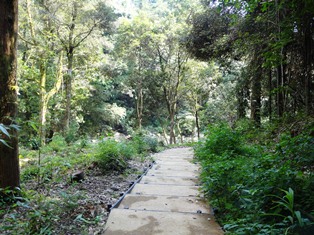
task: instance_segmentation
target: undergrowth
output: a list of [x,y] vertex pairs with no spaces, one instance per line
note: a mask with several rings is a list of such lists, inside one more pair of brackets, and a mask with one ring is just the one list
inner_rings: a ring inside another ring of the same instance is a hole
[[297,131],[291,132],[291,124],[287,124],[287,130],[282,129],[282,123],[278,131],[273,127],[252,128],[252,124],[243,121],[232,129],[225,124],[213,125],[207,128],[204,141],[198,143],[195,147],[195,154],[202,167],[201,178],[205,194],[214,208],[219,221],[223,226],[227,234],[245,235],[250,234],[313,234],[314,200],[314,175],[313,171],[314,159],[314,151],[313,122],[304,122]]
[[[26,147],[20,147],[21,183],[21,189],[14,190],[4,189],[0,189],[0,234],[61,234],[88,234],[89,226],[98,224],[104,212],[94,212],[95,215],[88,214],[89,208],[87,202],[96,207],[84,194],[80,188],[83,184],[71,182],[71,174],[79,170],[83,170],[86,176],[92,172],[107,174],[115,173],[122,177],[127,174],[131,169],[127,163],[131,160],[144,161],[149,154],[157,151],[159,147],[158,142],[154,137],[141,133],[135,133],[130,140],[116,141],[110,138],[106,139],[90,141],[85,138],[69,142],[69,134],[65,137],[56,133],[50,142],[44,146],[37,146],[36,150],[32,150]],[[64,224],[63,218],[67,218],[67,224],[70,220],[72,225]],[[79,210],[83,214],[76,214]],[[87,207],[87,210],[83,210],[83,207]],[[83,201],[80,205],[79,201]],[[93,212],[94,209],[89,209]]]

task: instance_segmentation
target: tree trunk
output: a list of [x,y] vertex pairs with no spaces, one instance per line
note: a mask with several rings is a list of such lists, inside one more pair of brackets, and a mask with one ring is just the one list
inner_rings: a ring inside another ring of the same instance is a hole
[[269,99],[268,104],[268,109],[269,121],[273,120],[272,119],[272,71],[270,68],[268,76],[268,89],[269,89],[268,91],[269,95],[268,93],[269,98],[267,99]]
[[309,115],[314,112],[313,111],[313,107],[312,90],[311,84],[312,86],[313,76],[314,50],[314,40],[312,36],[314,32],[313,27],[314,21],[313,16],[312,18],[310,14],[306,14],[305,16],[304,14],[304,22],[305,27],[304,34],[304,49],[303,58],[305,66],[304,79],[305,104],[305,109],[307,114]]
[[[13,0],[9,1],[0,1],[0,7],[1,11],[0,18],[0,82],[0,123],[8,126],[9,125],[13,124],[17,114],[17,84],[16,75],[17,63],[16,50],[17,42],[18,20],[18,0]],[[9,138],[1,133],[0,134],[0,138],[6,141],[11,146],[10,148],[1,143],[0,144],[0,188],[10,188],[19,187],[20,183],[19,174],[18,145],[18,139],[16,130],[11,128],[9,131],[11,138]]]
[[166,142],[166,146],[167,145],[169,144],[166,131],[166,129],[163,125],[162,129],[163,131],[163,136]]
[[282,65],[279,65],[277,68],[277,100],[277,113],[278,117],[282,117],[283,115],[283,96],[282,75]]
[[262,65],[261,59],[260,57],[259,59],[257,54],[254,58],[253,66],[255,67],[253,69],[254,73],[254,77],[252,78],[251,87],[252,92],[251,97],[251,118],[257,126],[259,126],[261,122],[261,85],[262,75],[263,73],[261,65]]
[[239,87],[238,89],[239,89],[237,93],[237,104],[238,102],[237,111],[237,118],[238,120],[244,118],[245,118],[246,114],[245,108],[246,108],[245,102],[245,98],[244,94],[245,92],[243,87]]
[[142,87],[141,82],[139,82],[138,87],[137,97],[136,106],[137,113],[138,127],[140,131],[142,127],[143,106],[143,91]]
[[74,55],[73,48],[70,48],[70,49],[67,54],[68,63],[67,68],[67,73],[65,81],[66,89],[66,104],[64,130],[66,133],[69,129],[69,127],[71,119],[71,105],[72,95],[72,91],[73,69],[73,59]]
[[170,144],[176,144],[176,139],[174,130],[175,124],[175,119],[174,121],[175,115],[175,113],[172,109],[172,112],[170,114],[170,142],[169,140]]
[[257,74],[253,81],[252,87],[252,91],[251,108],[251,117],[254,121],[257,126],[259,126],[261,122],[261,79],[258,74]]
[[75,37],[74,36],[74,32],[76,25],[76,20],[77,16],[78,6],[76,2],[74,2],[73,5],[72,17],[71,22],[69,29],[68,44],[66,45],[67,57],[68,60],[66,81],[65,80],[66,88],[66,105],[64,130],[65,134],[69,129],[69,127],[71,119],[71,110],[72,90],[73,71],[73,67],[74,51],[75,47],[78,47],[79,43],[76,44],[78,45],[74,45],[74,41]]
[[39,133],[38,132],[40,139],[40,146],[42,146],[45,144],[46,126],[46,118],[47,108],[45,96],[46,96],[46,64],[45,62],[41,62],[40,69],[40,109]]
[[199,118],[198,111],[196,108],[195,115],[195,119],[197,131],[197,135],[199,141],[200,139],[200,133]]
[[183,136],[182,131],[180,127],[180,124],[177,122],[176,126],[179,134],[180,136],[180,141],[182,145],[184,141],[183,139]]

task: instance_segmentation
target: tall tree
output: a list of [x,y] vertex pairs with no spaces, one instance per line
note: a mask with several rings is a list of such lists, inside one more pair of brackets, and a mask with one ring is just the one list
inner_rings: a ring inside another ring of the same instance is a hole
[[152,21],[145,12],[139,12],[139,15],[134,17],[131,21],[127,20],[123,21],[120,26],[118,32],[115,47],[116,58],[125,61],[128,68],[128,85],[134,90],[136,115],[137,119],[137,127],[141,129],[144,116],[144,112],[146,107],[144,103],[146,89],[147,91],[148,84],[152,82],[151,73],[156,69],[155,50],[152,45],[153,29],[153,25]]
[[188,100],[191,111],[194,115],[195,125],[198,139],[200,139],[201,126],[200,117],[200,112],[204,107],[209,97],[212,90],[214,90],[215,82],[217,76],[219,75],[217,66],[212,63],[201,62],[194,60],[190,60],[187,65],[188,69],[187,70],[187,78],[184,83],[183,93],[187,96],[187,100]]
[[[0,67],[1,72],[0,77],[0,123],[9,126],[14,124],[17,113],[17,79],[16,81],[17,57],[16,49],[17,43],[18,19],[18,0],[9,0],[7,1],[1,1],[0,4]],[[9,135],[5,135],[0,132],[1,136],[10,147],[9,147],[0,142],[0,188],[4,188],[11,187],[9,188],[19,187],[20,183],[19,174],[18,143],[18,137],[15,129],[9,128]]]
[[71,116],[72,87],[74,75],[73,71],[74,67],[74,58],[76,50],[87,40],[98,26],[102,27],[106,32],[110,28],[111,24],[115,19],[116,17],[113,13],[112,9],[101,3],[97,5],[91,6],[89,10],[86,10],[88,4],[81,0],[72,0],[60,3],[62,7],[59,8],[58,17],[55,18],[56,24],[59,26],[57,32],[58,37],[66,53],[67,61],[67,73],[65,77],[66,95],[66,102],[64,126],[64,130],[67,131],[69,127]]
[[166,103],[169,116],[169,120],[170,124],[169,128],[170,130],[170,144],[175,144],[176,142],[175,128],[176,124],[176,116],[178,109],[178,103],[181,93],[183,84],[183,79],[185,78],[186,66],[189,57],[185,50],[179,45],[175,38],[171,43],[169,42],[165,45],[161,44],[157,45],[158,57],[160,68],[160,75],[159,79],[163,80],[162,87]]
[[[281,118],[287,111],[291,114],[306,111],[310,114],[313,109],[313,90],[312,86],[313,80],[314,42],[313,33],[313,27],[314,5],[313,1],[303,0],[277,0],[273,1],[237,0],[218,0],[214,3],[204,0],[204,11],[195,15],[192,21],[193,25],[187,45],[192,54],[199,58],[207,60],[213,59],[218,60],[222,63],[228,59],[243,60],[247,65],[243,70],[248,76],[246,81],[250,83],[251,118],[258,124],[263,113],[272,116],[273,109],[277,111],[277,116]],[[239,116],[243,116],[243,106],[245,99],[239,102]],[[238,94],[243,93],[243,83],[237,86]],[[263,102],[268,102],[268,112],[263,112]],[[242,95],[238,95],[239,99],[246,97]],[[268,92],[268,97],[262,97]]]
[[[52,12],[56,12],[59,6],[56,4],[48,1],[32,2],[30,0],[26,0],[24,5],[21,9],[25,11],[22,19],[28,24],[22,25],[23,36],[21,38],[25,49],[23,52],[24,56],[28,56],[31,58],[22,60],[23,64],[28,67],[33,67],[39,71],[37,82],[38,80],[39,100],[39,123],[38,134],[41,146],[45,144],[47,115],[49,110],[48,105],[49,100],[57,93],[61,86],[62,80],[62,47],[55,42],[56,32],[56,25],[54,25],[52,20],[53,16],[48,14],[43,15],[42,12],[49,13],[48,9]],[[37,56],[32,56],[33,52]],[[59,59],[57,59],[58,53],[59,55]],[[32,73],[33,77],[36,73]]]

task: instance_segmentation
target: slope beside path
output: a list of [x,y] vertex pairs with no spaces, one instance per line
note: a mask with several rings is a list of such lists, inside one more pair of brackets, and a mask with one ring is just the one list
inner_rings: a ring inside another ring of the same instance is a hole
[[118,207],[111,210],[105,229],[105,235],[149,235],[153,234],[174,235],[222,235],[223,231],[215,221],[210,209],[202,200],[198,184],[199,168],[196,164],[192,163],[193,153],[191,148],[177,148],[170,149],[154,155],[156,163],[133,189],[130,193],[126,195]]

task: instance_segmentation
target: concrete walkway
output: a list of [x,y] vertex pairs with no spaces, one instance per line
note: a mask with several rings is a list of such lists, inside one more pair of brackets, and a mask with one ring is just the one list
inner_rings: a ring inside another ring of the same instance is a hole
[[133,189],[129,194],[127,194],[118,207],[111,210],[105,229],[105,235],[149,235],[153,234],[172,235],[221,235],[224,233],[215,221],[209,209],[200,197],[200,193],[198,185],[198,180],[199,170],[197,165],[192,163],[193,153],[190,148],[177,148],[164,151],[154,155],[156,163]]

